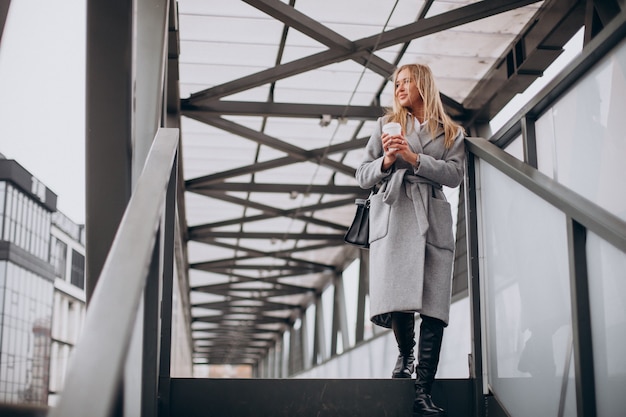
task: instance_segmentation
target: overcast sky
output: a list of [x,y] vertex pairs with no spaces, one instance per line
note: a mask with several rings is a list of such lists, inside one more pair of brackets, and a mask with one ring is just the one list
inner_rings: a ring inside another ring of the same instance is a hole
[[77,223],[84,223],[85,215],[84,168],[84,148],[85,126],[84,118],[85,88],[85,0],[65,0],[56,2],[48,0],[13,0],[0,43],[0,151],[7,159],[14,159],[55,193],[58,197],[57,205],[59,210]]

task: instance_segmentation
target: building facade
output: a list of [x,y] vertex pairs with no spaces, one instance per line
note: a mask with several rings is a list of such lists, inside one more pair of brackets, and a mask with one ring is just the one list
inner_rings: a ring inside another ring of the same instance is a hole
[[71,350],[80,330],[85,307],[84,282],[84,229],[56,210],[57,196],[16,161],[0,158],[0,403],[25,403],[46,405],[53,402],[62,385],[64,373]]
[[55,278],[51,336],[50,371],[49,388],[49,404],[54,405],[63,386],[64,380],[72,350],[78,339],[83,323],[86,311],[85,280],[85,233],[84,226],[76,224],[62,213],[57,211],[52,215],[50,261],[54,269]]

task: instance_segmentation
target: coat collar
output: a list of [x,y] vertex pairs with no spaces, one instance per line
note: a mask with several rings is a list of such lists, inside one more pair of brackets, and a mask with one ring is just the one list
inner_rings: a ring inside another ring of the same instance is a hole
[[[437,137],[444,131],[439,128],[434,136],[428,132],[426,124],[422,123],[419,127],[410,130],[410,133],[407,133],[406,138],[409,145],[412,151],[416,153],[423,153],[425,148],[429,146],[433,141]],[[407,117],[407,126],[412,126],[412,119],[416,121],[417,126],[417,119],[414,119],[413,115],[409,114]]]

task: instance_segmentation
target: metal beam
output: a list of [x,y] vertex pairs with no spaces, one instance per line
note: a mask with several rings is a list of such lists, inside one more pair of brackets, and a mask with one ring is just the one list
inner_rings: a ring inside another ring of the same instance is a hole
[[194,119],[244,138],[249,139],[261,145],[264,145],[285,153],[291,157],[288,163],[292,164],[298,161],[305,162],[310,162],[324,166],[333,170],[353,177],[355,173],[355,169],[330,159],[324,158],[320,158],[314,153],[265,134],[261,132],[219,117],[210,117],[202,112],[194,111],[189,111],[184,114]]
[[498,112],[517,94],[522,92],[533,82],[542,75],[544,70],[563,52],[562,47],[583,24],[584,12],[583,2],[576,0],[553,0],[546,3],[539,18],[532,20],[520,35],[519,39],[505,51],[497,62],[467,96],[463,103],[464,107],[471,110],[476,110],[470,122],[479,121],[488,121]]
[[592,329],[592,324],[587,261],[586,228],[573,219],[568,218],[567,223],[571,299],[572,321],[572,331],[576,388],[577,414],[581,416],[595,416],[597,412]]
[[515,9],[526,5],[535,3],[540,0],[519,0],[515,1],[493,0],[485,0],[412,23],[380,34],[358,40],[353,43],[355,47],[351,53],[344,50],[333,49],[306,57],[266,70],[192,94],[189,101],[194,104],[202,103],[217,99],[292,76],[337,62],[359,56],[365,51],[371,53],[391,46],[435,33],[500,13]]
[[339,207],[354,203],[354,197],[348,199],[344,199],[302,207],[298,207],[287,210],[281,210],[273,207],[232,196],[224,193],[206,193],[202,192],[203,195],[209,194],[209,196],[217,199],[246,207],[253,208],[267,213],[272,215],[268,217],[262,216],[247,217],[223,221],[216,224],[193,226],[188,229],[189,235],[189,239],[194,240],[208,237],[212,229],[229,224],[241,224],[267,218],[283,217],[301,220],[305,222],[338,230],[345,230],[347,226],[333,223],[310,216],[303,213],[332,208]]
[[188,191],[196,192],[203,190],[229,192],[247,192],[270,193],[284,193],[288,194],[296,192],[302,194],[346,194],[361,195],[364,191],[360,186],[350,186],[330,184],[326,185],[300,184],[255,183],[251,182],[243,183],[226,182],[211,184],[204,187],[187,187]]
[[[335,32],[292,7],[278,0],[244,0],[244,1],[269,15],[302,33],[327,46],[331,49],[342,50],[349,53],[354,51],[354,43],[348,39]],[[395,69],[394,65],[367,51],[362,51],[361,54],[351,57],[354,61],[385,77],[389,76]]]
[[[191,189],[226,180],[226,179],[254,173],[283,166],[289,165],[294,163],[293,159],[288,157],[284,157],[273,160],[258,163],[202,177],[192,179],[185,182],[186,187]],[[363,148],[367,142],[369,138],[362,138],[344,142],[334,145],[309,151],[309,155],[312,155],[314,160],[333,154]],[[353,169],[349,177],[354,177],[355,170]]]
[[220,231],[212,230],[203,232],[203,237],[218,238],[247,239],[264,239],[287,240],[314,240],[337,241],[343,242],[344,234],[312,233],[294,233],[272,232],[242,232]]
[[227,322],[250,323],[251,325],[266,324],[288,324],[288,319],[283,318],[266,316],[260,317],[241,319],[235,318],[231,319],[222,315],[215,316],[206,316],[194,317],[194,322],[213,323],[217,323],[221,324]]
[[0,46],[4,29],[10,6],[11,0],[4,0],[0,2]]
[[199,111],[210,117],[216,117],[222,115],[277,117],[318,119],[323,115],[330,115],[335,119],[343,117],[353,120],[376,120],[385,110],[379,106],[353,106],[322,104],[287,103],[265,102],[226,101],[218,100],[196,105],[184,98],[181,102],[181,110],[184,115]]

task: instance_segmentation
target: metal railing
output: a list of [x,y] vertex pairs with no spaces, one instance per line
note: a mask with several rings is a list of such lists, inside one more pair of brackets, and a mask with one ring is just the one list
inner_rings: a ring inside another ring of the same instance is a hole
[[[71,358],[70,367],[59,403],[50,410],[50,417],[102,417],[111,415],[119,404],[124,382],[124,371],[137,319],[144,316],[143,336],[142,409],[153,409],[154,413],[146,413],[141,415],[156,415],[159,362],[168,366],[163,370],[169,377],[169,361],[160,361],[159,356],[170,356],[170,334],[171,302],[167,304],[167,298],[171,298],[171,283],[173,276],[173,238],[179,129],[160,129],[156,135],[142,172],[121,221],[88,307],[82,334]],[[163,318],[159,318],[159,293],[162,287],[163,305],[170,305],[170,311],[162,310]],[[143,315],[139,315],[141,305]]]

